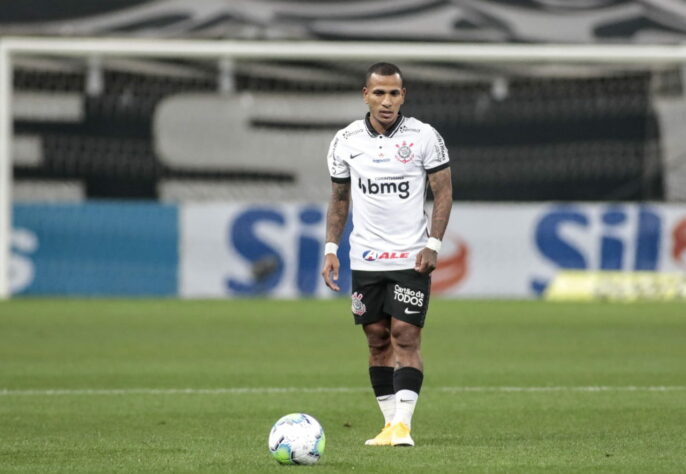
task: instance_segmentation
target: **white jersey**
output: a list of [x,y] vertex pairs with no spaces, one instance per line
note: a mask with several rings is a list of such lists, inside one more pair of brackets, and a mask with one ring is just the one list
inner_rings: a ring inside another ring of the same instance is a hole
[[355,121],[337,133],[331,143],[327,159],[331,179],[335,182],[351,182],[351,190],[353,230],[350,236],[350,260],[352,270],[398,270],[414,268],[417,253],[424,248],[428,238],[428,220],[424,209],[428,174],[449,167],[449,157],[443,140],[433,127],[414,118],[401,116],[385,134],[378,134],[371,126],[368,113],[365,119]]

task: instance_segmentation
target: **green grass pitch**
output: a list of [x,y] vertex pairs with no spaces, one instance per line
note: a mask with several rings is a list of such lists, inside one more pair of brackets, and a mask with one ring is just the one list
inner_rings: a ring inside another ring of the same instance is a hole
[[[0,472],[153,472],[344,472],[377,473],[458,472],[608,472],[625,473],[686,472],[686,304],[555,304],[539,302],[433,300],[424,333],[425,382],[413,423],[416,448],[365,447],[362,442],[380,429],[382,420],[368,383],[366,347],[361,330],[352,324],[348,300],[314,301],[226,300],[222,301],[132,300],[16,300],[0,303]],[[278,466],[267,451],[267,436],[273,422],[289,412],[306,412],[318,418],[327,433],[327,447],[320,463],[312,467]]]

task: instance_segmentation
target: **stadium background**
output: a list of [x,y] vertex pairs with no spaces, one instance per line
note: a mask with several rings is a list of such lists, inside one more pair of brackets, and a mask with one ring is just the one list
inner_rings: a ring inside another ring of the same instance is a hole
[[[328,143],[336,130],[365,112],[358,95],[365,62],[212,61],[18,57],[14,65],[13,224],[10,270],[12,292],[19,295],[109,295],[330,297],[318,276],[329,182],[323,162]],[[682,67],[549,67],[402,63],[410,92],[404,112],[433,124],[445,138],[452,158],[455,210],[434,282],[437,293],[447,296],[536,298],[560,269],[681,271],[686,268],[686,137],[682,130],[686,112]],[[332,1],[156,1],[55,2],[30,0],[4,7],[0,20],[2,35],[92,36],[278,40],[385,40],[457,42],[667,44],[683,42],[686,31],[686,7],[679,1],[476,1],[384,0],[360,2]]]

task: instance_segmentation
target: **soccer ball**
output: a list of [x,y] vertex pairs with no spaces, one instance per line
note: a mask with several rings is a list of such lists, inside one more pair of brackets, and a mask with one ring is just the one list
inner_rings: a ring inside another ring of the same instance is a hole
[[325,448],[325,435],[322,427],[316,419],[309,415],[301,413],[294,413],[283,416],[273,426],[269,435],[269,450],[273,457],[281,464],[296,464],[309,465],[317,463]]

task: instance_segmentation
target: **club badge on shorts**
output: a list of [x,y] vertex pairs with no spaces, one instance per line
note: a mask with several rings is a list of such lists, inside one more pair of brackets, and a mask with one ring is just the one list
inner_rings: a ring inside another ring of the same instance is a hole
[[366,307],[364,303],[362,303],[363,294],[356,292],[352,293],[352,313],[359,316],[363,315],[366,311]]

